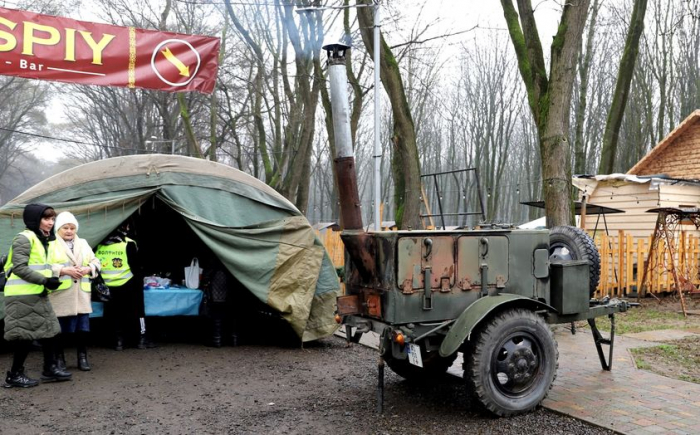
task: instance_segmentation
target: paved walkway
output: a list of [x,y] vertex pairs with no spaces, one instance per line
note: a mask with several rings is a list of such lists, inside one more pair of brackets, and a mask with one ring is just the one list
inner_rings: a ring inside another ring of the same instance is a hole
[[[624,434],[637,435],[660,434],[700,434],[700,385],[672,379],[636,368],[628,349],[658,344],[647,340],[655,337],[673,339],[687,334],[671,331],[659,331],[655,334],[643,336],[646,340],[625,336],[616,336],[612,368],[610,372],[602,370],[592,335],[589,330],[579,330],[573,336],[568,328],[557,326],[554,331],[559,350],[559,366],[557,378],[543,406],[551,410]],[[366,333],[360,343],[374,348],[378,347],[378,338]],[[462,377],[461,356],[448,372]],[[607,358],[608,346],[602,346]]]
[[[559,371],[553,387],[543,405],[547,408],[621,433],[634,435],[659,434],[700,434],[700,385],[672,379],[643,370],[637,370],[627,349],[655,345],[656,343],[625,336],[615,336],[612,372],[602,371],[590,330],[579,330],[575,336],[562,327],[558,327],[555,334],[559,347]],[[658,337],[681,335],[670,332],[659,332]]]

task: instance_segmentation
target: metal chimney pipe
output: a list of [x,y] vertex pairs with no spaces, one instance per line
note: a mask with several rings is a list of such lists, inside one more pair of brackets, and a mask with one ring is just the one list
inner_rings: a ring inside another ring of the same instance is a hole
[[356,171],[351,135],[350,124],[349,101],[347,89],[346,59],[345,54],[351,48],[347,45],[338,43],[323,46],[323,49],[327,50],[328,58],[332,112],[335,139],[336,153],[335,163],[338,176],[339,195],[343,226],[345,230],[361,230],[363,226]]

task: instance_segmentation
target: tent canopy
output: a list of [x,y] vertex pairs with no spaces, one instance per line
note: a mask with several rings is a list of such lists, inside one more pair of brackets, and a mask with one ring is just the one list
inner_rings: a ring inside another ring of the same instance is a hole
[[[144,210],[154,210],[157,204],[164,205],[182,217],[192,231],[248,291],[283,316],[302,341],[314,340],[331,334],[337,327],[334,317],[334,306],[339,287],[338,279],[331,261],[307,220],[289,201],[261,181],[229,166],[190,157],[151,154],[113,158],[84,164],[51,177],[27,190],[0,209],[0,252],[7,252],[15,235],[24,228],[22,213],[25,204],[36,202],[47,203],[58,211],[72,211],[80,223],[79,234],[94,247],[131,215],[138,217]],[[141,238],[175,238],[179,235],[164,231],[160,234],[140,234]],[[189,249],[185,244],[177,249]]]

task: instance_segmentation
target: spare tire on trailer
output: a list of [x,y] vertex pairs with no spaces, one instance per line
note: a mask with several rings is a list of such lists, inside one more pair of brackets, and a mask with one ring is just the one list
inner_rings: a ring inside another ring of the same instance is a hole
[[589,277],[589,296],[593,297],[597,288],[600,278],[600,255],[591,237],[584,231],[578,228],[570,226],[558,226],[550,229],[550,237],[549,260],[553,263],[571,260],[584,260],[588,262],[590,268]]

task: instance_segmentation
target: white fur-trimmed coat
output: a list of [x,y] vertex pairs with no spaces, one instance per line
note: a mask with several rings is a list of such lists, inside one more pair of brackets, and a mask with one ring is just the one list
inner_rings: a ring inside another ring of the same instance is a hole
[[[72,284],[68,289],[51,292],[48,296],[57,317],[61,317],[74,316],[80,314],[92,313],[91,298],[90,292],[82,291],[80,287],[80,280],[72,280]],[[94,278],[100,269],[101,263],[95,256],[93,251],[85,240],[80,238],[76,235],[74,239],[74,251],[71,251],[67,244],[61,237],[57,237],[52,243],[58,244],[58,249],[63,249],[66,253],[73,266],[89,266],[91,270],[90,278]],[[52,265],[52,276],[58,277],[64,265]]]

